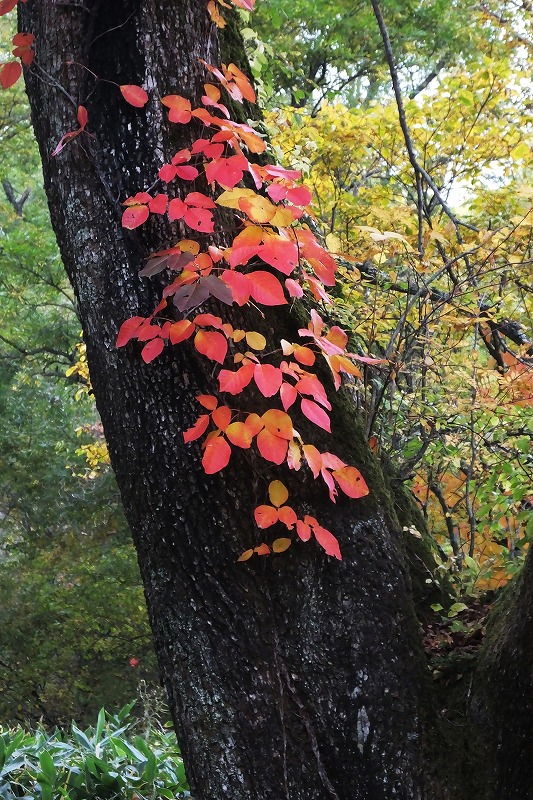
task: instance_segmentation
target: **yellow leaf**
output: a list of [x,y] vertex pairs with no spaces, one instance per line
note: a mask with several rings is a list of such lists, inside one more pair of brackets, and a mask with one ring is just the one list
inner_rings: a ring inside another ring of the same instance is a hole
[[246,561],[250,558],[251,558],[255,550],[251,549],[247,549],[249,550],[244,551],[241,555],[237,560],[238,562],[242,562]]
[[240,209],[239,202],[242,198],[249,199],[257,196],[256,191],[249,189],[236,188],[234,189],[225,191],[216,199],[216,203],[224,207]]
[[284,552],[291,546],[292,540],[286,537],[282,537],[275,540],[272,544],[272,548],[273,552],[278,553]]
[[261,334],[255,331],[250,331],[245,334],[247,344],[253,349],[258,351],[263,350],[266,346],[266,338]]
[[333,253],[340,253],[342,250],[342,246],[339,237],[332,233],[328,233],[325,238],[325,242],[327,249]]
[[527,157],[530,155],[531,151],[530,147],[525,143],[527,142],[522,141],[511,150],[510,155],[511,158],[516,161]]
[[273,505],[278,508],[284,504],[287,500],[289,495],[288,491],[282,482],[278,480],[275,480],[270,483],[268,491],[270,500]]

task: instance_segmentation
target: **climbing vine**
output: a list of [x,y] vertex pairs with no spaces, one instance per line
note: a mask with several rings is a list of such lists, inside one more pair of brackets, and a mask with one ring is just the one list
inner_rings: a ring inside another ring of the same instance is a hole
[[[351,498],[360,498],[369,492],[361,471],[329,452],[321,452],[311,443],[305,442],[295,426],[295,409],[318,428],[331,433],[331,404],[324,384],[313,369],[319,357],[327,363],[335,389],[339,390],[342,374],[361,376],[356,362],[380,363],[347,351],[348,337],[339,326],[327,327],[317,311],[312,309],[308,326],[298,331],[301,342],[282,341],[266,353],[267,339],[260,331],[236,329],[220,316],[202,310],[212,298],[219,307],[255,305],[266,315],[269,308],[286,305],[309,294],[314,301],[332,304],[328,290],[335,285],[336,262],[304,220],[313,218],[311,191],[299,182],[300,172],[269,163],[256,163],[253,158],[266,153],[266,141],[252,126],[234,121],[222,98],[223,89],[235,103],[255,102],[255,93],[246,75],[234,64],[215,66],[201,62],[216,83],[206,82],[200,106],[194,108],[188,98],[170,94],[161,99],[171,123],[178,125],[203,124],[203,134],[160,168],[155,186],[162,191],[141,191],[123,201],[122,227],[131,230],[143,225],[152,215],[166,215],[170,223],[180,221],[192,233],[169,247],[151,254],[139,275],[147,278],[167,270],[174,277],[149,316],[133,316],[123,322],[115,346],[124,347],[134,340],[142,344],[141,357],[147,365],[157,359],[167,345],[176,346],[190,339],[197,352],[216,365],[220,396],[202,394],[196,398],[201,409],[196,423],[182,434],[187,445],[202,438],[202,466],[208,475],[225,469],[235,448],[248,449],[254,446],[265,461],[297,471],[307,465],[314,479],[323,479],[333,503],[340,491]],[[307,513],[301,520],[292,506],[286,505],[289,493],[282,482],[274,479],[269,486],[270,505],[260,505],[253,512],[257,526],[264,530],[279,522],[305,542],[313,537],[328,555],[342,559],[337,537]],[[19,33],[13,38],[15,60],[1,67],[0,80],[4,89],[12,85],[34,58],[34,39],[32,33]],[[237,234],[228,246],[202,246],[194,235],[215,233],[220,215],[233,212]],[[235,409],[221,397],[241,395],[251,384],[273,404],[260,414],[252,407]],[[82,104],[77,111],[78,128],[65,133],[51,154],[56,157],[79,136],[87,135],[88,111]],[[286,550],[292,539],[283,537],[245,551],[238,560]],[[124,100],[141,110],[150,98],[141,86],[116,84]],[[220,7],[230,7],[221,1],[207,5],[212,20],[221,27],[225,24]],[[191,189],[180,196],[173,190],[176,178]],[[13,9],[17,2],[2,0],[0,15]],[[252,10],[253,0],[232,0],[234,5]]]

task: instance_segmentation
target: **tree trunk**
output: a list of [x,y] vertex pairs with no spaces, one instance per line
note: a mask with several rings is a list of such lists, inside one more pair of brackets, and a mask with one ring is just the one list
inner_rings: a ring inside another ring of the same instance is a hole
[[[300,493],[296,505],[339,534],[344,561],[331,560],[314,543],[296,544],[283,555],[236,564],[238,554],[261,540],[253,523],[252,508],[265,501],[268,482],[275,476],[248,451],[235,456],[223,472],[209,477],[202,471],[198,443],[184,447],[182,433],[198,416],[197,393],[216,393],[216,381],[189,344],[167,349],[149,366],[141,360],[137,345],[115,349],[117,329],[128,316],[149,314],[160,297],[161,283],[137,275],[148,253],[179,239],[179,228],[152,222],[132,232],[120,228],[121,201],[151,185],[163,160],[190,142],[189,126],[169,126],[157,95],[178,93],[198,102],[206,75],[198,59],[219,63],[219,41],[201,0],[88,0],[84,3],[31,0],[20,9],[20,28],[36,35],[37,58],[26,79],[54,229],[78,300],[97,405],[101,415],[113,465],[138,554],[159,663],[195,800],[378,800],[387,798],[439,800],[445,796],[427,762],[431,722],[424,662],[410,592],[399,527],[386,489],[345,397],[337,400],[333,438],[322,445],[362,469],[372,491],[366,500],[330,502],[318,486],[293,474],[289,488]],[[85,67],[110,82],[143,84],[151,93],[150,104],[140,111],[127,105],[114,85],[95,81]],[[88,132],[73,139],[57,157],[50,155],[65,132],[75,130],[78,103],[89,108]],[[276,335],[290,339],[298,320],[281,311],[276,317]]]
[[530,549],[523,569],[516,581],[508,587],[496,605],[488,626],[486,641],[474,675],[472,699],[470,707],[471,717],[476,725],[480,741],[488,750],[488,762],[492,767],[486,777],[485,800],[512,800],[531,797],[533,792],[533,761],[531,757],[533,741],[533,624],[530,614],[533,607],[533,557]]

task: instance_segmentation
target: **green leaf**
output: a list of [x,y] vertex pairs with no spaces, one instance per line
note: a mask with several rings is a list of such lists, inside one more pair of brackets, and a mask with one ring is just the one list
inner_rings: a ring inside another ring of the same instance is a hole
[[39,761],[42,772],[49,783],[52,784],[55,782],[56,776],[56,768],[53,760],[51,754],[46,750],[42,750],[39,755]]

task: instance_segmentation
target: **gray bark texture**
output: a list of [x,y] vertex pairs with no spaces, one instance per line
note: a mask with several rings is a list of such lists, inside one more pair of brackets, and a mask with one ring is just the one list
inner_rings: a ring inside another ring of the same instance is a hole
[[[159,299],[162,282],[137,276],[148,254],[181,238],[184,232],[157,219],[132,232],[120,228],[123,199],[152,185],[161,164],[198,134],[185,126],[170,126],[158,97],[176,92],[198,102],[207,76],[198,58],[219,64],[218,32],[209,21],[203,0],[29,0],[19,11],[19,29],[35,33],[37,58],[25,75],[53,223],[65,266],[77,296],[96,400],[138,556],[162,676],[195,800],[440,800],[447,796],[435,777],[430,758],[432,720],[425,664],[413,609],[400,528],[385,486],[346,397],[336,400],[334,435],[313,441],[362,469],[372,491],[367,499],[332,503],[309,475],[281,476],[250,451],[238,452],[224,471],[210,477],[201,470],[199,443],[184,446],[182,433],[198,416],[197,393],[216,393],[217,383],[211,371],[189,344],[166,349],[153,364],[143,364],[136,342],[117,350],[114,345],[120,324],[131,315],[150,313]],[[237,554],[263,540],[253,521],[253,507],[266,501],[268,482],[282,476],[299,511],[311,514],[339,535],[344,561],[329,559],[315,543],[296,543],[283,555],[237,563]],[[231,311],[229,321],[289,339],[299,322],[293,311],[276,312],[272,323],[246,310],[244,320]],[[116,85],[141,84],[150,92],[150,104],[138,111],[124,102]],[[87,129],[54,158],[51,153],[65,132],[75,130],[78,103],[90,112]],[[104,80],[96,82],[85,66]]]

